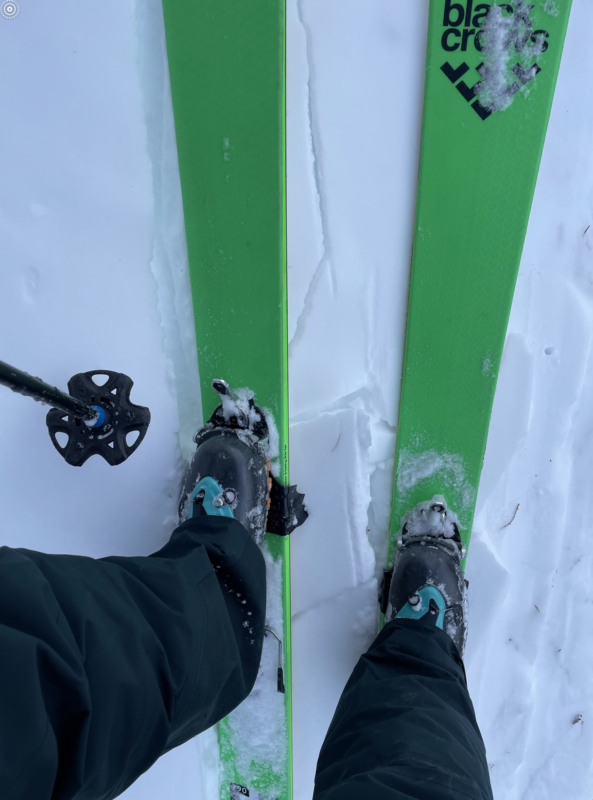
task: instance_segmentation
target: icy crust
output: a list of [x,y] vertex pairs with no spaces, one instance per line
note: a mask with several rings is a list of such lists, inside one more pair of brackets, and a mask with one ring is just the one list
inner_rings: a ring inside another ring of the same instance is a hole
[[431,500],[418,503],[416,507],[405,515],[403,522],[405,533],[403,537],[404,542],[410,537],[430,536],[435,537],[442,537],[449,539],[453,537],[459,528],[459,520],[455,513],[447,509],[445,499],[440,495],[434,495]]
[[[250,790],[261,791],[266,798],[283,796],[288,779],[287,742],[288,738],[285,702],[285,695],[277,690],[278,642],[271,634],[267,634],[264,640],[262,657],[258,675],[252,692],[242,704],[229,715],[230,744],[234,753],[237,772]],[[282,604],[282,564],[280,559],[275,560],[265,545],[261,548],[266,562],[267,576],[267,599],[266,626],[272,630],[284,641],[283,609]]]
[[[534,58],[544,52],[546,45],[544,34],[535,34],[530,15],[534,7],[523,0],[517,0],[513,14],[508,14],[502,6],[492,5],[484,20],[481,39],[483,64],[480,68],[481,81],[477,90],[481,104],[493,112],[507,109],[519,92],[528,94],[531,79],[536,76],[536,66],[532,63]],[[545,3],[543,7],[549,6],[547,13],[553,14],[554,3]]]

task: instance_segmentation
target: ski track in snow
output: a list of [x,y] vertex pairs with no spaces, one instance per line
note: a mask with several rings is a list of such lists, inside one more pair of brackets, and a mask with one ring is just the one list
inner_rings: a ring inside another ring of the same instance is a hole
[[[289,269],[289,326],[297,320],[289,351],[291,430],[291,478],[306,495],[311,518],[292,540],[293,653],[294,675],[294,800],[310,799],[318,753],[341,691],[357,659],[374,638],[378,624],[377,583],[385,563],[394,465],[395,435],[412,238],[415,190],[421,110],[424,49],[401,35],[404,28],[425,36],[428,3],[372,4],[288,0],[288,98],[289,254],[318,251],[321,255],[302,264],[300,275]],[[398,76],[413,64],[416,68],[410,81],[402,82]],[[310,192],[301,189],[304,174],[309,176]],[[306,293],[301,284],[303,275],[312,276]],[[401,112],[409,122],[403,129],[396,122]],[[296,175],[298,195],[292,197],[292,175]],[[406,189],[400,194],[391,190],[395,185]]]
[[[3,83],[4,135],[0,220],[5,243],[0,281],[1,358],[63,387],[73,373],[97,367],[123,370],[134,378],[133,400],[151,407],[153,418],[147,439],[134,457],[115,470],[94,459],[78,471],[61,462],[45,433],[45,408],[1,390],[3,475],[4,545],[95,555],[148,553],[161,546],[174,526],[180,473],[201,415],[183,225],[160,2],[83,4],[65,0],[59,8],[24,8],[16,20],[0,20],[0,63],[11,78]],[[390,508],[419,144],[427,0],[349,0],[288,0],[289,309],[292,478],[306,494],[311,516],[292,538],[295,800],[310,800],[317,756],[344,683],[376,632],[376,585],[383,567]],[[496,800],[590,800],[593,789],[593,642],[589,620],[592,600],[593,348],[593,55],[588,40],[593,14],[589,0],[575,0],[502,361],[468,561],[470,612],[466,663],[470,689],[485,741]],[[128,800],[211,800],[217,796],[218,744],[213,730],[164,756],[123,795]]]

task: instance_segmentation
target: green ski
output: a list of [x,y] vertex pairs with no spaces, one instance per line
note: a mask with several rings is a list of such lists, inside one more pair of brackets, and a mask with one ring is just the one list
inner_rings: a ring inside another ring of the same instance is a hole
[[[198,349],[204,416],[206,420],[221,400],[212,390],[212,380],[223,379],[236,389],[248,388],[277,430],[278,440],[272,469],[278,482],[271,491],[279,506],[286,505],[288,480],[285,122],[285,0],[203,0],[190,4],[175,0],[164,0],[163,4]],[[291,733],[290,582],[288,537],[268,533],[263,547],[268,567],[268,635],[265,640],[262,666],[253,694],[220,725],[221,779],[220,796],[225,800],[248,796],[257,800],[289,800],[292,796]]]
[[392,566],[403,517],[419,503],[440,494],[457,514],[463,542],[468,546],[502,350],[570,12],[571,0],[544,0],[528,4],[522,0],[496,5],[468,0],[430,0],[424,108],[415,231],[398,435],[388,568]]

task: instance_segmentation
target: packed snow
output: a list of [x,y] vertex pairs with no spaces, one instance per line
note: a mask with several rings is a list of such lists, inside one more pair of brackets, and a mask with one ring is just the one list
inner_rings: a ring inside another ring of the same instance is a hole
[[[489,9],[483,23],[481,38],[481,57],[483,62],[480,68],[481,82],[476,88],[481,104],[493,112],[506,110],[510,106],[519,91],[525,96],[532,86],[530,82],[537,74],[537,66],[534,58],[543,53],[548,46],[543,33],[535,31],[530,14],[534,7],[523,0],[517,0],[512,14],[504,6],[492,5]],[[544,7],[545,13],[554,13],[549,11]]]
[[404,516],[401,539],[405,542],[410,538],[432,536],[452,539],[459,530],[459,521],[455,512],[447,508],[446,499],[440,495],[434,495],[431,499],[419,503]]
[[[44,407],[0,387],[3,545],[94,556],[144,554],[162,547],[175,525],[179,487],[201,417],[189,281],[160,0],[64,0],[59,6],[21,1],[18,17],[0,19],[3,131],[0,225],[4,241],[0,288],[0,358],[65,389],[72,374],[96,368],[123,371],[134,379],[132,401],[150,407],[153,419],[145,440],[132,458],[114,469],[95,457],[78,470],[61,460],[47,436]],[[292,479],[307,496],[310,520],[292,536],[295,800],[310,800],[316,759],[343,685],[377,630],[377,584],[386,556],[419,148],[428,0],[288,0],[289,329]],[[593,639],[590,634],[593,558],[591,475],[593,471],[593,57],[593,7],[589,0],[573,0],[573,9],[500,372],[467,566],[470,612],[466,657],[469,685],[484,736],[496,800],[589,800],[593,791]],[[218,793],[217,739],[212,730],[166,755],[123,796],[130,800],[212,800]],[[276,644],[270,635],[264,645],[275,668]],[[543,10],[554,15],[559,2],[543,1]]]
[[259,673],[252,693],[229,717],[230,740],[236,754],[239,773],[249,779],[249,786],[257,790],[259,786],[258,764],[252,760],[260,756],[259,764],[264,763],[271,766],[275,775],[285,776],[287,771],[286,734],[286,720],[283,694],[278,691],[277,679],[278,663],[278,643],[274,633],[282,640],[284,636],[282,605],[282,566],[280,560],[274,560],[268,550],[264,549],[267,571],[267,603],[266,626],[271,632],[266,634]]

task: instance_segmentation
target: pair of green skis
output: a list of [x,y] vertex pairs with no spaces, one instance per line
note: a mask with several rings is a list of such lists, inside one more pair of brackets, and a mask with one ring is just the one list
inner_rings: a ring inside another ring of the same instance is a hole
[[[572,0],[517,0],[494,7],[476,0],[430,0],[426,77],[416,221],[399,422],[389,563],[403,516],[418,503],[440,493],[459,517],[464,543],[468,545],[499,366]],[[285,0],[163,0],[205,419],[219,402],[211,387],[213,379],[224,378],[234,387],[250,387],[259,405],[269,408],[279,430],[279,482],[288,486],[285,113]],[[288,800],[292,797],[290,641],[290,571],[288,538],[267,534],[265,545],[269,568],[278,578],[270,590],[283,650],[285,693],[277,699],[258,680],[252,715],[234,713],[220,724],[222,799]],[[266,696],[274,708],[266,720]],[[278,647],[271,639],[263,647]]]

